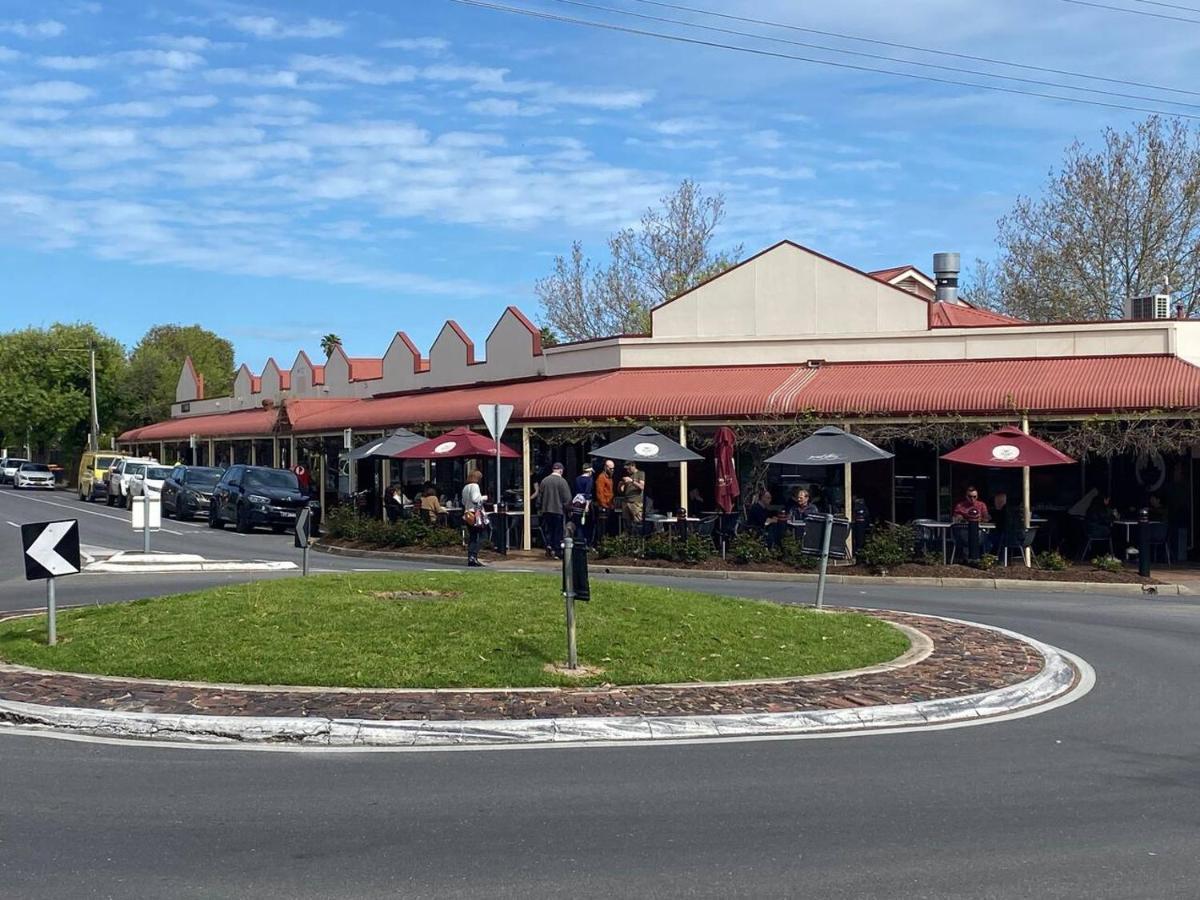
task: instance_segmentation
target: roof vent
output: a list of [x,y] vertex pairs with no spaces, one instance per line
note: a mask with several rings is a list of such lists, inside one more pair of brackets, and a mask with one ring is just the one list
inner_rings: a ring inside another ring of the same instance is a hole
[[960,270],[960,254],[956,252],[943,252],[933,254],[933,265],[936,287],[936,302],[958,304],[958,277]]
[[824,365],[826,361],[823,359],[808,359],[806,363],[807,367],[812,369],[819,368]]
[[1129,298],[1126,305],[1126,315],[1129,320],[1148,320],[1167,319],[1171,318],[1171,295],[1164,293],[1139,297]]

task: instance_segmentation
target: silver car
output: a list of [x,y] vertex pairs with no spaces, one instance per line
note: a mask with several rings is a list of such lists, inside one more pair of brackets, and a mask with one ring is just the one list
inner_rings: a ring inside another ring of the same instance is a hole
[[30,461],[24,458],[6,457],[0,460],[0,484],[8,483],[12,484],[15,475],[22,465]]
[[46,464],[25,462],[16,471],[13,476],[12,485],[13,489],[37,488],[54,490],[55,486],[55,480],[54,475]]

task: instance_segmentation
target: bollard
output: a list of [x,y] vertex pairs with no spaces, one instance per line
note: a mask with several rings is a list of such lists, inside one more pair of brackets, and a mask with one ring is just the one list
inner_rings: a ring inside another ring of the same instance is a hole
[[574,574],[572,567],[573,546],[574,542],[572,536],[566,535],[563,544],[563,591],[565,599],[567,640],[568,647],[567,660],[567,667],[572,670],[578,668],[576,642]]
[[1150,574],[1149,531],[1148,526],[1150,521],[1148,508],[1140,508],[1138,516],[1138,541],[1139,575],[1144,578],[1148,578]]

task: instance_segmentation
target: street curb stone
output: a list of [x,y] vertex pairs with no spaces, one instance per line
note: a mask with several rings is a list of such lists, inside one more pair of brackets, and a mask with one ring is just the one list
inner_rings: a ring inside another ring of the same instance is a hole
[[735,737],[799,736],[973,722],[1046,704],[1068,693],[1076,684],[1081,674],[1063,651],[1007,629],[940,617],[928,616],[993,631],[1030,645],[1045,659],[1041,671],[1024,682],[970,695],[889,705],[763,713],[666,716],[585,716],[566,718],[479,720],[370,720],[320,717],[284,717],[172,714],[47,706],[17,701],[0,701],[0,721],[101,737],[226,745],[271,744],[335,748],[374,747],[397,749],[476,746],[561,745]]

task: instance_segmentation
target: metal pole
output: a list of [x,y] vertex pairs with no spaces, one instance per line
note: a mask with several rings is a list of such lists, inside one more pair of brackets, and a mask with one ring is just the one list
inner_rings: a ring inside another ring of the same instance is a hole
[[[1022,468],[1022,488],[1023,522],[1022,542],[1024,537],[1031,525],[1031,501],[1030,468],[1027,466]],[[1030,567],[1032,562],[1032,550],[1029,546],[1023,549],[1025,566]],[[1030,430],[1028,416],[1023,416],[1021,424],[1022,431],[1028,435]]]
[[143,550],[145,554],[149,554],[151,550],[150,510],[150,498],[147,492],[142,495],[144,515],[143,542]]
[[575,599],[572,559],[573,538],[567,535],[564,539],[563,567],[564,575],[568,656],[567,663],[569,669],[576,669],[578,665],[577,659],[575,613],[574,605]]
[[822,541],[822,547],[819,564],[819,573],[816,602],[816,609],[822,610],[826,578],[833,519],[832,514],[826,513]]
[[[687,499],[688,489],[688,463],[684,461],[680,463],[679,476],[679,508],[687,509],[688,503]],[[681,422],[679,426],[679,442],[682,447],[687,447],[687,432],[686,425]],[[699,511],[695,511],[688,509],[688,516],[696,515]]]
[[522,426],[522,506],[523,510],[522,531],[522,548],[527,551],[532,550],[532,527],[531,522],[532,516],[531,499],[532,485],[530,428]]
[[99,450],[99,430],[96,383],[95,349],[89,346],[90,362],[90,382],[91,404],[91,448],[94,452]]
[[309,546],[306,544],[302,549],[302,576],[307,576],[309,573]]
[[47,605],[48,627],[48,644],[52,646],[57,644],[55,579],[51,577],[47,579]]

